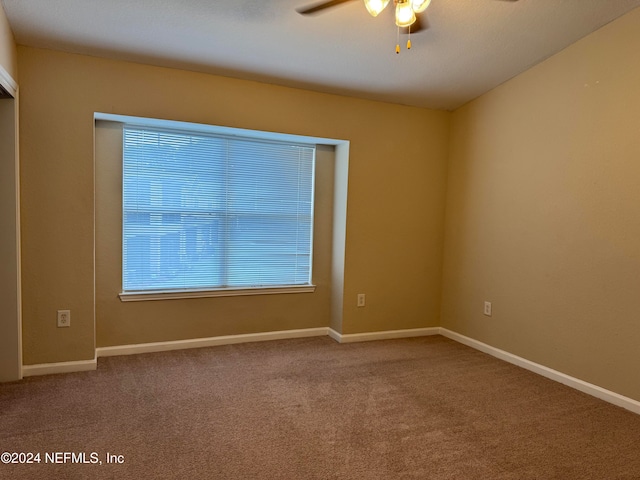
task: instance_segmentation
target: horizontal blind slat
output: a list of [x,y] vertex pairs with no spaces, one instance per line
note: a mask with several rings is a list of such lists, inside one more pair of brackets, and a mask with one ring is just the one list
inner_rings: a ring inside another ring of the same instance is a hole
[[165,131],[161,129],[124,126],[123,142],[123,291],[310,284],[313,210],[314,147],[188,132]]

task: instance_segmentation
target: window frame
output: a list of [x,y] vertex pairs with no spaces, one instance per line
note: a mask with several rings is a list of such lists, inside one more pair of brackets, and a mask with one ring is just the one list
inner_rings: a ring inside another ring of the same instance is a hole
[[[302,293],[313,293],[317,289],[313,281],[313,259],[314,231],[312,223],[311,232],[310,283],[301,285],[285,285],[249,287],[217,287],[173,289],[141,290],[135,290],[125,291],[122,285],[119,295],[120,300],[124,302],[177,299],[256,295],[264,295]],[[254,140],[270,142],[274,141],[315,147],[319,145],[318,139],[311,137],[241,129],[154,119],[141,119],[133,117],[116,116],[120,121],[132,118],[136,120],[123,122],[130,126],[178,130],[188,132],[247,138]],[[104,114],[100,119],[109,120],[110,115]],[[314,204],[312,212],[316,209]],[[311,191],[315,190],[314,184]],[[120,264],[123,265],[123,257]]]

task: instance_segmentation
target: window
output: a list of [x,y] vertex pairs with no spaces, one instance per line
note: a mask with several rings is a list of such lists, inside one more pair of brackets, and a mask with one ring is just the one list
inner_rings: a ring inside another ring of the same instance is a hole
[[123,134],[123,293],[186,290],[233,289],[311,285],[314,171],[315,146],[235,136],[216,135],[200,132],[125,125]]

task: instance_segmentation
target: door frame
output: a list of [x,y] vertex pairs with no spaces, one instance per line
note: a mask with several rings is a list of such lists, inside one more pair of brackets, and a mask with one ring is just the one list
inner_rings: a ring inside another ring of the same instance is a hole
[[0,381],[14,381],[22,378],[22,318],[21,285],[20,222],[20,182],[18,124],[18,84],[0,64],[0,85],[10,98],[0,98],[0,174],[2,185],[0,212],[0,230],[4,232],[0,240],[0,261],[6,266],[0,272],[0,298],[3,306],[0,318]]

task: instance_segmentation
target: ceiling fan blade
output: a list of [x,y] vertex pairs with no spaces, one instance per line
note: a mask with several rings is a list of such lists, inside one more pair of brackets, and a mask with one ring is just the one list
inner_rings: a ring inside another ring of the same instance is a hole
[[297,12],[303,15],[309,15],[318,13],[326,9],[334,7],[344,3],[350,2],[355,0],[329,0],[323,2],[296,9]]

